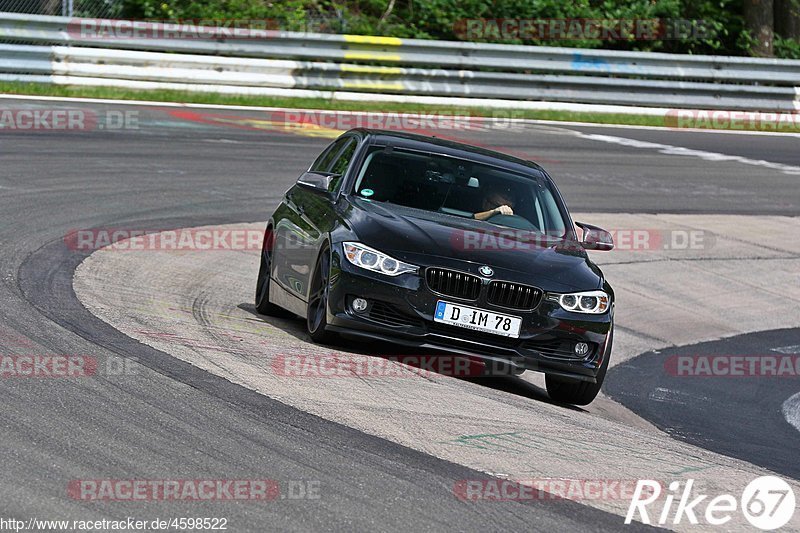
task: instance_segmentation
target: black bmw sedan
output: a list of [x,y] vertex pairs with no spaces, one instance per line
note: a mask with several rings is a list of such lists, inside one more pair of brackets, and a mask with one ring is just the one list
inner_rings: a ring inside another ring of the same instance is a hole
[[610,250],[613,246],[610,234],[592,225],[577,223],[581,238],[552,179],[535,163],[478,147],[409,133],[357,129],[346,132],[327,147],[287,193],[267,224],[256,289],[256,308],[261,314],[276,315],[292,313],[305,318],[310,336],[316,342],[328,342],[332,336],[388,341],[406,346],[465,355],[491,365],[502,365],[516,373],[529,369],[546,373],[547,392],[554,401],[584,405],[590,403],[600,390],[612,351],[614,294],[599,268],[589,258],[585,250]]

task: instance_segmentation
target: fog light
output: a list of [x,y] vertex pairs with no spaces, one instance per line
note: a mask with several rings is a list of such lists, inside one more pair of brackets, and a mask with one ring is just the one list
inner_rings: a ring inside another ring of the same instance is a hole
[[588,344],[583,342],[580,342],[575,344],[574,350],[575,354],[579,356],[584,356],[588,354],[589,350],[589,346]]
[[366,310],[368,306],[368,301],[362,298],[355,298],[352,303],[352,304],[354,311],[358,312],[362,312]]

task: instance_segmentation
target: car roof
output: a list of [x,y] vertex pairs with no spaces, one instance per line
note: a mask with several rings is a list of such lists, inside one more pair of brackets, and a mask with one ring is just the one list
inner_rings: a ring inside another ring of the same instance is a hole
[[387,145],[400,148],[429,151],[511,169],[524,173],[533,170],[544,177],[548,176],[543,168],[536,163],[496,151],[464,143],[436,137],[406,132],[374,129],[359,128],[349,131],[357,132],[368,136],[370,141],[376,144]]

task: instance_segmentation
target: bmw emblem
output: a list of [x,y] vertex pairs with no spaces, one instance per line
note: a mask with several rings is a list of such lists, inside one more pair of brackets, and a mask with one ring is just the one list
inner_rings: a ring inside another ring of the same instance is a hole
[[494,272],[492,268],[488,266],[484,265],[479,268],[479,272],[482,276],[486,277],[490,277],[493,276]]

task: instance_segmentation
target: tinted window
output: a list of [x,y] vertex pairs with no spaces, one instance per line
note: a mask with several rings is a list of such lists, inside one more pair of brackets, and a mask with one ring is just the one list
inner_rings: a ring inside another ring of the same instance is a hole
[[338,157],[333,163],[329,171],[339,175],[330,182],[329,190],[333,192],[337,190],[342,181],[343,177],[349,166],[357,146],[357,141],[351,137],[348,144],[343,148]]
[[335,141],[324,151],[320,155],[312,165],[310,170],[313,171],[327,172],[334,159],[344,145],[351,138],[346,137],[340,138]]
[[447,215],[472,218],[477,214],[505,205],[513,207],[513,215],[496,215],[486,219],[489,223],[545,233],[555,237],[564,237],[567,226],[558,203],[549,183],[542,175],[524,174],[467,160],[430,153],[408,151],[400,149],[387,150],[383,147],[374,147],[368,154],[356,180],[354,192],[357,196],[374,201],[386,202]]

